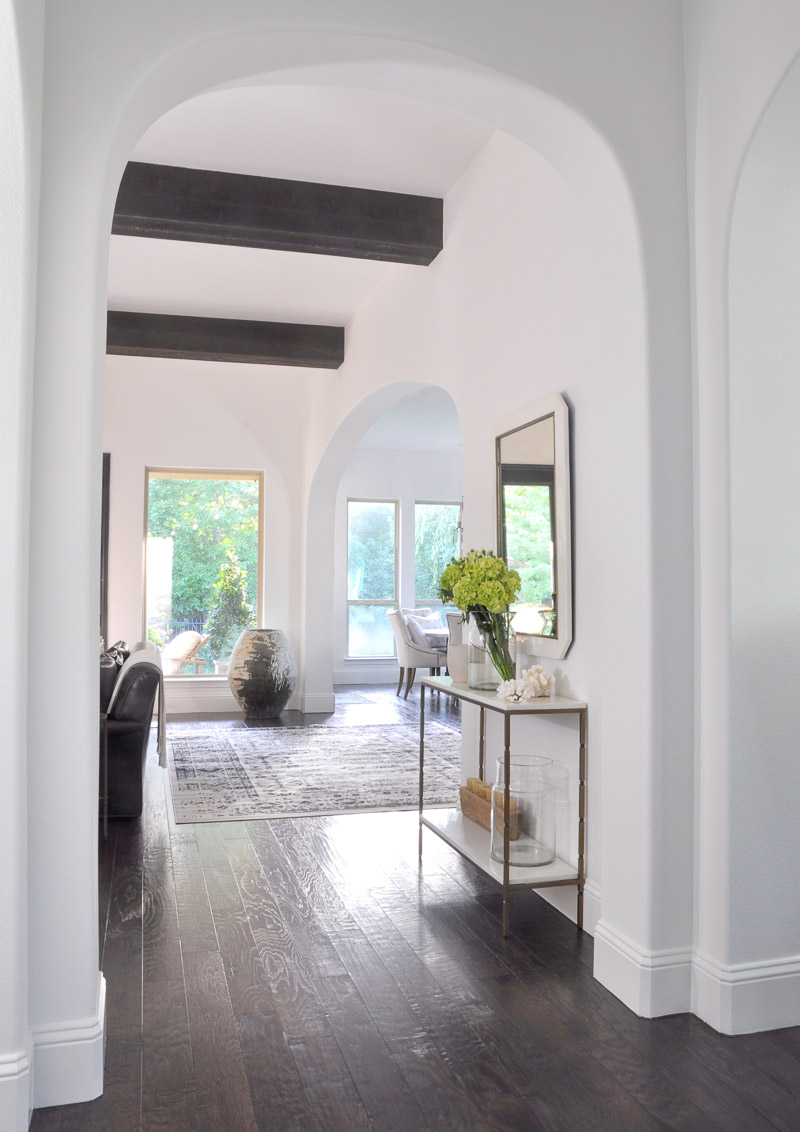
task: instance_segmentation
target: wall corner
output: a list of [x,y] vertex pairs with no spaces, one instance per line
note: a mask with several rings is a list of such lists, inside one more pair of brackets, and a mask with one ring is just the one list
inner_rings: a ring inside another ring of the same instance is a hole
[[25,1132],[29,1128],[33,1098],[32,1039],[29,1033],[25,1047],[17,1052],[0,1055],[0,1128],[13,1132]]
[[35,1070],[33,1094],[34,1108],[44,1107],[89,1101],[103,1093],[106,985],[103,975],[98,974],[97,1013],[91,1017],[51,1026],[45,1025],[35,1027],[33,1031],[33,1065]]
[[694,973],[692,991],[692,1011],[716,1031],[729,1035],[751,1033],[796,1026],[800,1017],[800,956],[796,956],[751,964],[723,965],[703,953],[696,953],[694,959]]
[[614,929],[601,919],[595,929],[594,977],[640,1017],[650,1018],[691,1011],[692,968],[692,949],[666,949],[658,951],[646,951]]

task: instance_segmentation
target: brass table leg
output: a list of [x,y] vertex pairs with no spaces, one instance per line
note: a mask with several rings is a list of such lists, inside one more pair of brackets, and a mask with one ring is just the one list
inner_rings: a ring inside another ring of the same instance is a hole
[[422,824],[423,799],[424,767],[424,727],[425,705],[425,695],[426,689],[424,685],[420,685],[420,726],[419,749],[419,842],[418,851],[420,863],[422,858],[423,822]]
[[502,933],[503,937],[507,937],[509,933],[510,859],[510,715],[504,715],[504,784],[503,807],[503,920]]
[[586,752],[587,730],[587,712],[585,708],[579,711],[579,797],[578,838],[578,871],[577,894],[577,927],[582,931],[583,925],[585,874],[585,827],[586,805]]

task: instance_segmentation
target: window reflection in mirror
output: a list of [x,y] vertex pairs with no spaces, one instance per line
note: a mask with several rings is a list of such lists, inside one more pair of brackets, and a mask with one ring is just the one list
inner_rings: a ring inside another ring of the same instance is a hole
[[499,552],[510,568],[517,570],[522,581],[517,603],[512,607],[514,614],[512,625],[516,632],[548,637],[557,637],[557,589],[555,479],[555,439],[554,416],[550,414],[500,437],[497,442],[498,486]]

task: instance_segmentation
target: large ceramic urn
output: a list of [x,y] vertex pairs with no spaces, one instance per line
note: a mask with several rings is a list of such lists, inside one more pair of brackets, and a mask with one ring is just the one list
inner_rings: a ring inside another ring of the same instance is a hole
[[228,672],[228,681],[234,695],[248,718],[272,718],[278,716],[287,704],[296,684],[298,672],[294,655],[285,634],[281,630],[265,629],[246,629],[240,635],[233,649]]

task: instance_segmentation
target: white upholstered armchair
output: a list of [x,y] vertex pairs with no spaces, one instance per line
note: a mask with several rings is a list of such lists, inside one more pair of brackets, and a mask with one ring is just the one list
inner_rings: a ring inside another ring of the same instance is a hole
[[406,684],[404,699],[407,699],[415,678],[416,668],[429,668],[433,674],[438,674],[441,668],[446,666],[446,650],[439,650],[428,647],[427,642],[423,645],[413,640],[406,620],[398,609],[387,612],[393,630],[400,671],[396,695],[399,695],[405,674]]

